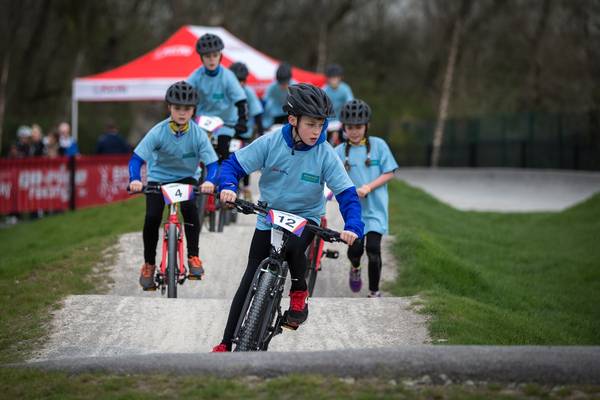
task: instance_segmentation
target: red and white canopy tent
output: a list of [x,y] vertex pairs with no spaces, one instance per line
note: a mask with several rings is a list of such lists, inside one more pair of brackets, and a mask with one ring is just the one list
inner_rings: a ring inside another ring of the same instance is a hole
[[[195,50],[195,45],[198,38],[205,33],[217,34],[224,42],[224,46],[222,64],[226,67],[237,61],[244,62],[249,70],[248,85],[254,88],[261,97],[267,85],[274,80],[276,70],[280,62],[260,52],[242,41],[223,28],[187,25],[181,28],[157,48],[119,67],[102,73],[75,79],[73,83],[72,98],[72,122],[73,136],[77,139],[78,123],[78,102],[123,101],[140,101],[163,100],[167,88],[174,82],[186,79],[200,64],[200,59]],[[299,82],[306,82],[321,86],[325,83],[325,76],[297,68],[292,68],[293,79]]]

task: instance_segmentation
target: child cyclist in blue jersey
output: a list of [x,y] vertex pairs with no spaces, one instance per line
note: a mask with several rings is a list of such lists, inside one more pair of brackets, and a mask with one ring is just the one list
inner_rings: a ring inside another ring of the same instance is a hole
[[[339,120],[341,110],[344,104],[354,98],[352,91],[349,85],[342,81],[343,77],[343,68],[338,64],[329,64],[324,71],[327,78],[327,82],[323,89],[330,98],[332,102],[335,114],[335,117],[329,119],[330,122]],[[328,132],[328,141],[333,144],[337,144],[342,140],[341,136],[341,131],[337,130]]]
[[368,297],[381,297],[379,286],[382,266],[381,253],[381,237],[388,232],[388,199],[387,182],[394,177],[394,172],[398,166],[388,146],[382,138],[368,136],[368,130],[371,111],[367,103],[361,100],[355,99],[345,103],[340,113],[340,119],[347,137],[347,142],[336,147],[336,151],[358,191],[362,212],[362,220],[365,225],[365,240],[357,240],[348,249],[348,257],[351,263],[349,278],[349,284],[352,291],[359,292],[362,285],[360,265],[360,261],[366,247],[368,262],[369,292]]
[[[142,164],[147,163],[148,185],[175,183],[183,183],[197,185],[200,174],[199,164],[201,160],[207,167],[207,177],[200,187],[203,193],[214,193],[217,171],[217,156],[208,138],[208,134],[191,120],[198,100],[198,92],[187,82],[181,81],[174,84],[167,90],[165,98],[170,113],[170,117],[154,126],[144,137],[137,146],[129,163],[130,183],[130,192],[138,192],[142,191],[141,170]],[[156,246],[158,241],[160,225],[165,204],[162,194],[149,193],[146,197],[146,213],[143,231],[144,253],[144,263],[141,269],[140,284],[145,291],[155,289],[154,275],[155,271]],[[188,273],[199,279],[204,273],[199,254],[199,223],[198,212],[194,201],[181,202],[181,211],[184,218],[188,257]]]
[[236,136],[246,140],[251,139],[253,135],[255,126],[258,135],[261,136],[264,132],[262,121],[262,115],[264,111],[263,107],[255,91],[245,83],[250,72],[245,64],[241,62],[237,62],[232,64],[229,68],[234,74],[240,83],[246,95],[248,110],[248,118],[247,131],[243,133],[240,133]]
[[201,36],[196,43],[196,49],[201,58],[203,66],[195,70],[187,80],[199,93],[199,103],[197,104],[196,115],[219,116],[226,124],[216,132],[217,142],[217,151],[221,161],[227,158],[229,154],[229,146],[232,136],[246,132],[248,119],[246,94],[234,74],[229,69],[221,67],[222,52],[224,46],[223,42],[219,36],[208,33]]
[[[241,62],[237,62],[232,64],[229,68],[236,76],[243,88],[247,97],[248,111],[248,128],[247,132],[235,135],[247,143],[252,139],[254,133],[254,129],[256,126],[256,131],[259,136],[263,135],[264,131],[262,123],[263,106],[254,90],[247,85],[246,82],[249,72],[247,66]],[[244,187],[243,191],[245,199],[251,199],[251,193],[249,189],[249,175],[246,175],[243,180]]]
[[265,110],[263,119],[265,127],[269,127],[274,124],[286,124],[288,115],[283,110],[287,96],[289,86],[292,82],[292,68],[290,64],[284,62],[280,64],[276,72],[276,81],[271,83],[267,88],[263,97]]
[[[323,191],[325,182],[337,197],[345,224],[341,237],[350,245],[363,235],[363,225],[360,215],[360,206],[356,190],[334,150],[325,140],[326,119],[332,112],[331,102],[322,90],[312,85],[300,84],[290,86],[285,109],[288,114],[288,123],[278,130],[260,137],[250,145],[234,153],[222,165],[219,181],[220,197],[223,202],[236,200],[236,183],[243,176],[257,170],[262,172],[259,184],[261,201],[267,202],[269,208],[286,211],[307,218],[308,223],[317,225],[325,211]],[[270,226],[263,216],[259,216],[249,252],[247,268],[232,302],[222,342],[213,348],[214,352],[230,351],[235,329],[255,272],[261,261],[270,254]],[[306,263],[305,251],[315,235],[308,230],[304,230],[301,236],[290,239],[288,251],[285,256],[289,265],[292,282],[287,323],[298,326],[306,320],[308,315],[308,292],[305,279]]]

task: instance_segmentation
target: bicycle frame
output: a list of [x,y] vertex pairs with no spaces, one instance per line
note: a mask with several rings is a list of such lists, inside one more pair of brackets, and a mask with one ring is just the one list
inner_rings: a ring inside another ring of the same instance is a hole
[[186,278],[186,273],[184,261],[183,236],[181,226],[178,215],[178,203],[174,203],[169,206],[169,215],[167,220],[164,225],[164,230],[161,261],[159,269],[160,278],[157,275],[157,282],[161,288],[161,292],[164,292],[164,287],[166,274],[168,249],[169,229],[172,224],[176,226],[177,238],[177,249],[178,257],[177,255],[178,267],[178,278],[177,280],[179,284],[183,284]]
[[307,225],[307,220],[292,214],[274,210],[266,210],[266,204],[259,202],[258,206],[243,200],[237,199],[234,204],[239,211],[246,214],[255,213],[265,214],[272,224],[269,256],[261,261],[254,276],[237,322],[232,342],[236,345],[235,351],[254,351],[259,350],[266,351],[272,338],[283,332],[284,327],[295,330],[299,326],[287,324],[287,312],[281,313],[281,300],[289,268],[284,258],[289,240],[292,235],[300,236],[303,229],[309,228],[324,240],[329,241],[342,241],[337,232],[311,225]]

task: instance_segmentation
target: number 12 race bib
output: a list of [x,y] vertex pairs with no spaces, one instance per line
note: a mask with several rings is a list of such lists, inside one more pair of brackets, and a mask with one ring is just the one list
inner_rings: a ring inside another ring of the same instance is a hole
[[306,219],[297,215],[281,211],[275,210],[270,210],[268,215],[266,217],[266,221],[282,228],[292,233],[297,236],[301,236],[303,230],[307,223]]

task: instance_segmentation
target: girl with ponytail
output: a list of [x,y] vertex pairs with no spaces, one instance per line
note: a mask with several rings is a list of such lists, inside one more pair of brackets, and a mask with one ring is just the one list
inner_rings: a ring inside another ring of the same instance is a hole
[[365,228],[365,235],[363,240],[356,240],[353,245],[348,248],[348,257],[351,263],[349,278],[349,284],[352,292],[360,292],[362,285],[360,262],[366,247],[368,262],[369,292],[368,297],[380,297],[379,286],[382,266],[381,255],[381,237],[388,232],[388,201],[387,182],[392,179],[398,166],[386,142],[381,138],[369,136],[368,132],[371,110],[367,103],[357,98],[344,104],[340,113],[340,120],[347,138],[347,142],[337,146],[336,150],[357,190],[360,200],[362,211],[361,215]]

